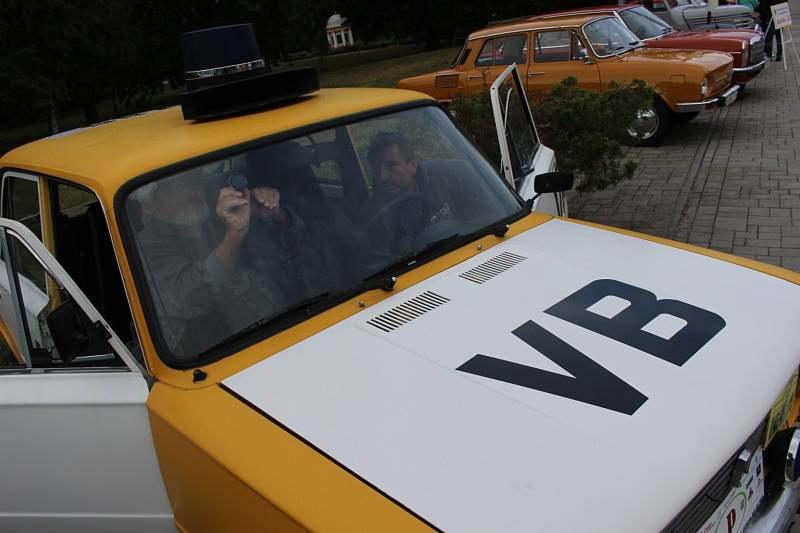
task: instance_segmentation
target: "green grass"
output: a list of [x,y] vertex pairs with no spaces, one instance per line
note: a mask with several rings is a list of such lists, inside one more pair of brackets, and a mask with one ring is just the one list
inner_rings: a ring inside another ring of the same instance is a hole
[[[394,87],[399,79],[444,68],[449,64],[458,48],[449,48],[420,53],[421,47],[410,45],[401,45],[382,48],[372,50],[305,59],[283,64],[278,70],[305,67],[314,67],[318,69],[321,87]],[[48,135],[49,131],[47,122],[46,121],[0,130],[0,155],[14,147]],[[150,109],[157,109],[176,104],[183,89],[167,89],[141,105],[119,106],[119,111],[122,116]],[[80,112],[75,111],[63,116],[58,116],[59,128],[63,131],[84,126],[84,118]],[[107,120],[114,117],[113,104],[111,100],[106,100],[96,105],[101,120]]]
[[423,51],[423,47],[416,45],[397,45],[367,50],[320,56],[282,63],[276,70],[283,70],[295,68],[309,67],[316,68],[320,73],[351,68],[419,53]]
[[333,71],[320,73],[320,84],[324,87],[394,87],[400,79],[446,68],[456,53],[458,48],[449,48],[426,52],[403,57],[388,59],[361,66]]

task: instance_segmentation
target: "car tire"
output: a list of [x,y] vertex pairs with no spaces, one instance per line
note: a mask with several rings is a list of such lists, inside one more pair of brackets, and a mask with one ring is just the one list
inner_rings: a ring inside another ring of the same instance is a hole
[[689,122],[695,118],[699,115],[699,111],[694,112],[686,113],[675,113],[674,119],[677,124],[684,124]]
[[628,143],[634,146],[654,146],[658,144],[671,126],[673,113],[660,97],[656,97],[652,106],[640,111],[636,120],[628,129]]

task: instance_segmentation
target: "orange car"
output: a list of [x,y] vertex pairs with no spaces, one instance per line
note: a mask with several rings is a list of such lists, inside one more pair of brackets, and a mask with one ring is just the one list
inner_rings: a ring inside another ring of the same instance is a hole
[[527,85],[528,94],[543,94],[566,77],[573,76],[583,88],[603,90],[612,81],[625,82],[640,79],[655,87],[657,97],[650,108],[641,112],[629,131],[635,143],[642,145],[656,145],[674,121],[683,122],[693,119],[702,109],[731,104],[736,98],[740,86],[732,84],[732,57],[726,53],[690,50],[649,49],[613,15],[563,15],[536,20],[531,18],[490,26],[472,33],[455,61],[448,69],[401,80],[397,87],[420,91],[446,102],[458,94],[470,94],[487,87],[509,64],[516,63]]

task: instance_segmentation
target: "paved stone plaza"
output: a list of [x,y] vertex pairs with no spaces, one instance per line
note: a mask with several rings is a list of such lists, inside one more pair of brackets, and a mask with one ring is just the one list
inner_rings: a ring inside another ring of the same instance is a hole
[[[630,148],[626,155],[640,163],[635,178],[607,191],[570,196],[570,213],[573,217],[657,235],[732,253],[800,271],[800,67],[790,47],[783,56],[789,67],[785,72],[783,63],[770,62],[766,70],[748,85],[746,90],[732,106],[702,113],[687,125],[676,125],[658,148]],[[800,20],[800,4],[792,6],[793,20]]]

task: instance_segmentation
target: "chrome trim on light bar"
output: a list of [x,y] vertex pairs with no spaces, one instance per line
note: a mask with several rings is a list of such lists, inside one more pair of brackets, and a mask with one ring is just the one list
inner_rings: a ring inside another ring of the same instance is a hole
[[203,79],[231,74],[251,71],[264,68],[265,66],[265,62],[262,58],[254,61],[221,67],[185,72],[185,79],[190,80]]

